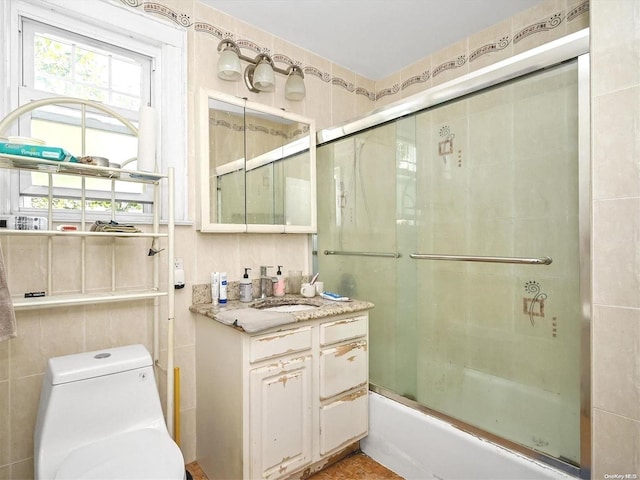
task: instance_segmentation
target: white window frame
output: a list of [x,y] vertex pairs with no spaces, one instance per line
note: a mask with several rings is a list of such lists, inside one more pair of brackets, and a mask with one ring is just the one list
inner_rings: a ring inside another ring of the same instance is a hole
[[[33,81],[35,74],[33,61],[29,62],[29,58],[34,58],[33,41],[35,33],[40,32],[56,35],[60,35],[72,41],[79,41],[90,46],[101,46],[105,44],[92,38],[82,37],[76,32],[70,32],[59,27],[37,22],[31,18],[22,17],[21,49],[22,67],[21,84],[18,88],[20,103],[57,96],[56,94],[36,89]],[[142,105],[150,104],[153,85],[153,58],[130,50],[129,53],[124,53],[140,61],[143,67],[143,75],[142,82],[147,88],[141,92],[140,100]],[[48,195],[48,187],[31,184],[32,176],[31,171],[21,171],[19,182],[19,197],[30,195],[42,197]],[[136,184],[142,190],[136,193],[124,193],[116,192],[116,197],[124,201],[135,202],[142,204],[145,211],[149,217],[151,213],[149,205],[153,200],[153,192],[151,188],[142,189],[142,184]],[[111,182],[106,181],[108,188],[104,190],[87,190],[86,193],[89,198],[104,200],[111,200]],[[81,193],[79,188],[53,187],[56,194],[79,200]],[[107,106],[133,123],[138,123],[137,111],[127,110],[111,105]],[[33,136],[29,131],[31,118],[25,114],[20,120],[19,125],[21,135]],[[32,112],[43,120],[55,121],[51,114]],[[129,129],[120,123],[115,126],[125,133],[129,133]],[[76,156],[85,155],[89,152],[73,151]],[[160,50],[155,48],[155,57],[160,56]],[[24,212],[30,210],[21,205],[20,210]],[[66,105],[69,107],[79,111],[79,107]],[[109,215],[109,211],[101,215]],[[119,218],[124,215],[119,212]],[[87,213],[92,216],[90,209]],[[97,128],[103,127],[93,124]]]
[[[157,157],[162,173],[169,167],[175,168],[175,217],[177,222],[187,222],[186,109],[186,31],[181,27],[170,25],[143,12],[106,0],[2,0],[0,8],[0,18],[4,48],[0,52],[0,87],[3,93],[0,99],[0,115],[4,116],[18,106],[18,91],[21,79],[20,34],[19,30],[21,16],[48,24],[100,41],[136,51],[152,58],[156,86],[151,93],[151,104],[158,114]],[[17,211],[19,203],[18,182],[5,171],[0,171],[0,212]],[[76,213],[54,213],[54,220],[73,221]],[[139,214],[132,214],[132,220],[123,215],[122,220],[142,222],[150,220]],[[161,208],[161,219],[168,218],[165,201]]]

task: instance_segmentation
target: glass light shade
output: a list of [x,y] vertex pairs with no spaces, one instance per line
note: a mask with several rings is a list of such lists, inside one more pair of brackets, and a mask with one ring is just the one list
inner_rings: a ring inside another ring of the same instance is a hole
[[305,99],[306,91],[304,81],[302,76],[298,73],[294,71],[288,77],[285,86],[285,95],[286,99],[295,101],[299,101]]
[[269,92],[273,90],[275,85],[275,77],[274,72],[270,64],[266,61],[261,61],[255,68],[253,75],[253,86],[257,89],[261,91]]
[[240,61],[236,53],[230,49],[226,49],[220,53],[218,64],[218,77],[224,80],[233,81],[240,79],[242,72]]

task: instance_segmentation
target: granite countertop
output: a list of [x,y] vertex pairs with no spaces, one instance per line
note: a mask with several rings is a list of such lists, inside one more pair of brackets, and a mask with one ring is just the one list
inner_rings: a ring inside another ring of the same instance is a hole
[[188,308],[192,312],[197,313],[208,317],[217,320],[216,315],[221,312],[225,312],[237,309],[286,305],[294,303],[298,304],[313,305],[319,307],[313,309],[289,312],[293,319],[293,323],[324,318],[339,315],[368,310],[374,307],[373,303],[361,300],[339,301],[328,300],[318,296],[309,298],[299,295],[287,294],[282,297],[268,297],[264,299],[256,299],[249,303],[244,303],[237,300],[229,300],[226,305],[214,305],[210,303],[197,303],[193,304]]

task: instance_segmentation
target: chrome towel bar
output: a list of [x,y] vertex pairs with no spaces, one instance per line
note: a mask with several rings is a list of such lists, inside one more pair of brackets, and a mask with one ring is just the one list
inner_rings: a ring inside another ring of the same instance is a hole
[[521,264],[544,265],[548,265],[552,263],[552,259],[549,257],[531,258],[515,257],[478,256],[454,255],[425,254],[414,253],[410,254],[410,258],[423,260],[437,260],[460,261],[477,262],[500,263]]
[[400,258],[402,254],[398,253],[370,252],[339,251],[325,250],[324,253],[326,255],[337,255],[356,256],[377,257]]

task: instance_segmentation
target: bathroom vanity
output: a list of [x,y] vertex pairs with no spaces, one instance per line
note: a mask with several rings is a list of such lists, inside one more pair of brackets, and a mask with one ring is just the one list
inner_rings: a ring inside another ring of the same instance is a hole
[[[197,417],[197,461],[210,479],[259,479],[302,478],[339,458],[341,453],[352,451],[368,431],[368,310],[374,305],[363,301],[333,302],[316,297],[317,309],[292,312],[294,322],[254,333],[248,333],[237,327],[226,325],[214,319],[219,309],[210,304],[194,305],[190,309],[198,314],[196,332]],[[245,303],[231,302],[224,308],[247,308]]]

